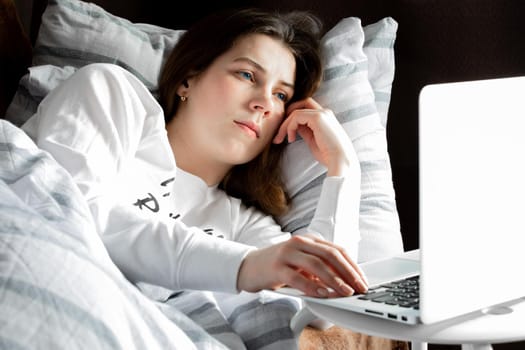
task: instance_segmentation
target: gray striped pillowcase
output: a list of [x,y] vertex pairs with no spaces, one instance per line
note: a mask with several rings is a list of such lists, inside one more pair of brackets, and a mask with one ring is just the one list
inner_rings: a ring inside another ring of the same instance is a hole
[[[394,75],[394,42],[396,37],[397,25],[394,19],[387,17],[375,23],[363,27],[359,18],[351,17],[342,20],[323,37],[324,69],[324,77],[321,85],[314,98],[324,106],[331,109],[350,137],[358,157],[361,170],[361,194],[359,220],[360,237],[358,261],[364,261],[381,257],[402,251],[402,241],[393,185],[386,135],[387,114],[391,88]],[[313,159],[303,141],[297,141],[287,147],[286,154],[286,180],[291,191],[293,204],[290,212],[279,218],[279,222],[288,230],[292,232],[306,228],[313,217],[325,174],[325,169]]]

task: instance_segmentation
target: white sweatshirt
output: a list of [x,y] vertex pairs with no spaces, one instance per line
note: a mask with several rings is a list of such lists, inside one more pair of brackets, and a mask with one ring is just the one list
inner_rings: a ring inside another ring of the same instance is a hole
[[[172,289],[189,289],[237,292],[236,285],[238,270],[243,259],[250,250],[289,239],[290,234],[282,231],[273,218],[243,204],[216,187],[208,187],[200,178],[178,169],[167,137],[162,109],[147,89],[135,76],[118,66],[109,64],[91,64],[80,69],[45,98],[40,105],[36,114],[22,127],[40,148],[48,151],[71,174],[88,202],[100,235],[112,259],[129,280],[136,282],[142,281]],[[335,223],[345,221],[345,203],[359,201],[359,193],[345,193],[349,179],[328,176],[324,182],[318,209],[310,227],[313,233],[331,237],[335,229]],[[357,257],[357,240],[353,239],[355,247],[350,250],[352,256]]]

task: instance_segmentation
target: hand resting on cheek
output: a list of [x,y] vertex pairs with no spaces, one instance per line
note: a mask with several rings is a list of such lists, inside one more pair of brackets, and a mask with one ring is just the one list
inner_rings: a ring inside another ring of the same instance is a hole
[[347,172],[351,161],[355,159],[350,151],[353,147],[351,141],[331,110],[324,108],[320,105],[312,98],[309,98],[292,103],[288,108],[287,111],[288,116],[281,125],[273,141],[275,143],[282,143],[287,135],[289,142],[295,142],[298,133],[301,138],[305,141],[316,160],[326,167],[328,176],[343,176]]

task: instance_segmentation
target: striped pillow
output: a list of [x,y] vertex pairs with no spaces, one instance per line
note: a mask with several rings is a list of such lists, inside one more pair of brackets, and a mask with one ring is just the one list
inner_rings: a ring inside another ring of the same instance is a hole
[[119,65],[136,75],[153,94],[157,97],[158,79],[162,65],[184,30],[173,30],[149,24],[133,23],[126,19],[113,15],[94,3],[77,0],[50,0],[43,14],[41,24],[33,52],[32,68],[21,80],[16,93],[6,112],[5,118],[19,126],[32,116],[43,97],[61,81],[67,77],[78,68],[91,63],[111,63]]
[[[389,17],[363,28],[359,18],[350,17],[342,20],[324,36],[322,46],[324,57],[324,77],[321,85],[314,98],[324,106],[332,110],[347,132],[351,139],[358,158],[361,171],[361,197],[359,213],[359,230],[361,235],[358,260],[364,261],[403,251],[403,249],[388,152],[385,126],[391,87],[394,71],[393,45],[398,24]],[[285,178],[289,186],[292,199],[292,210],[278,219],[287,231],[296,232],[306,228],[313,216],[321,189],[322,181],[326,174],[325,169],[313,159],[305,143],[300,140],[289,145],[286,151]]]
[[364,37],[363,51],[367,57],[368,65],[368,78],[374,92],[376,105],[381,118],[382,125],[386,128],[388,111],[390,101],[392,85],[395,70],[394,53],[394,44],[398,26],[394,19],[389,16],[377,22],[363,27]]
[[[399,251],[402,246],[385,132],[391,86],[394,73],[394,52],[393,48],[398,23],[388,17],[362,28],[359,18],[345,18],[325,35],[323,42],[324,59],[326,72],[320,89],[315,96],[322,104],[334,111],[352,139],[360,164],[362,173],[361,184],[360,227],[361,237],[359,260],[366,260]],[[35,112],[39,102],[47,93],[76,69],[90,63],[101,62],[117,64],[134,73],[155,96],[157,92],[157,82],[163,62],[183,32],[152,25],[134,23],[111,14],[95,4],[77,0],[49,0],[35,45],[32,68],[21,80],[16,94],[6,113],[6,118],[19,126]],[[291,212],[278,219],[288,231],[293,231],[306,227],[313,216],[325,172],[311,157],[305,145],[300,141],[288,146],[287,155],[291,161],[285,162],[287,183],[295,204]]]
[[58,66],[72,66],[78,68],[87,64],[96,62],[117,64],[128,70],[138,77],[150,91],[156,94],[158,77],[163,63],[184,30],[174,30],[148,24],[135,23],[111,14],[95,4],[77,0],[49,0],[48,5],[42,16],[42,21],[33,53],[32,66],[48,64]]

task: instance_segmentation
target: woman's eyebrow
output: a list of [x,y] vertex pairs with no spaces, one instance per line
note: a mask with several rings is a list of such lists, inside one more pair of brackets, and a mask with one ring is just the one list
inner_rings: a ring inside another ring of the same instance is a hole
[[[234,62],[245,62],[253,66],[258,70],[264,73],[266,73],[266,71],[263,66],[262,66],[258,63],[252,59],[247,57],[239,57],[235,59],[234,58]],[[280,83],[288,87],[293,90],[294,88],[294,84],[292,83],[281,80]]]

